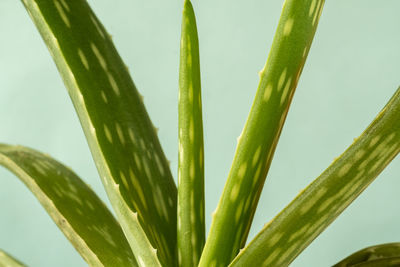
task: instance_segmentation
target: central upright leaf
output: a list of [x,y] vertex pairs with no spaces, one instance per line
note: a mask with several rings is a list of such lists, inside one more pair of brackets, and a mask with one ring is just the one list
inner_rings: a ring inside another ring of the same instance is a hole
[[39,30],[51,53],[66,85],[82,125],[98,170],[109,197],[139,264],[145,266],[165,265],[171,266],[176,264],[176,213],[177,191],[170,171],[153,126],[128,71],[116,50],[108,34],[84,0],[67,1],[63,0],[23,0],[24,4]]
[[180,55],[179,96],[179,103],[178,107],[179,119],[179,148],[178,179],[178,257],[179,265],[187,267],[197,266],[205,241],[204,202],[204,159],[203,136],[202,111],[200,72],[199,42],[197,32],[196,20],[192,4],[189,0],[185,0],[182,17],[182,29]]

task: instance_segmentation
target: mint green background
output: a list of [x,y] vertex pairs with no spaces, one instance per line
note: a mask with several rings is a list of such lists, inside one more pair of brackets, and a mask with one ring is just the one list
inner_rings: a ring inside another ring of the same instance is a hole
[[[400,1],[335,0],[326,3],[317,32],[285,125],[255,218],[250,236],[252,237],[303,188],[323,171],[364,129],[388,100],[400,84],[400,15]],[[240,133],[251,105],[258,83],[258,72],[264,65],[278,20],[283,1],[230,1],[194,0],[199,30],[203,93],[205,141],[207,230],[210,224],[210,215],[216,206],[229,170],[236,144],[236,138]],[[14,0],[0,0],[0,142],[26,145],[48,153],[68,165],[87,181],[102,198],[106,198],[70,100],[49,54],[21,3]],[[122,57],[129,67],[155,125],[160,128],[159,135],[175,176],[177,165],[177,97],[180,27],[182,1],[149,0],[145,1],[134,0],[124,1],[93,0],[88,1],[113,37]],[[351,206],[293,262],[292,266],[328,266],[358,249],[378,243],[400,241],[400,217],[399,213],[400,191],[400,158],[397,158]],[[0,172],[0,246],[31,266],[86,266],[82,260],[27,189],[12,175],[1,167]]]

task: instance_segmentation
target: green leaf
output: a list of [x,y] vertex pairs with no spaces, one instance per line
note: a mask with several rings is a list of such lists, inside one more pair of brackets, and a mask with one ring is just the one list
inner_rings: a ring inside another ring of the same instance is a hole
[[359,263],[360,264],[350,265],[353,267],[396,267],[400,266],[400,257],[393,257],[389,258],[386,258],[373,260]]
[[195,16],[191,2],[189,0],[185,0],[184,5],[182,23],[181,51],[180,64],[179,91],[179,152],[178,175],[178,257],[180,266],[197,266],[204,245],[205,239],[204,202],[204,160],[201,94],[200,71],[199,48]]
[[138,266],[120,226],[108,209],[92,190],[71,170],[55,160],[46,155],[25,147],[0,144],[0,164],[7,168],[17,176],[29,188],[72,244],[90,266]]
[[0,267],[24,267],[25,265],[19,261],[14,258],[13,257],[2,250],[0,248]]
[[264,68],[260,73],[260,81],[256,96],[245,126],[239,138],[235,156],[232,165],[224,190],[214,215],[211,227],[200,262],[200,267],[219,266],[226,266],[235,256],[245,243],[268,170],[297,84],[315,33],[324,2],[323,0],[285,0],[281,16],[267,62]]
[[40,32],[51,53],[65,83],[80,120],[99,173],[108,195],[126,236],[140,265],[152,266],[176,264],[176,213],[177,191],[166,159],[161,148],[155,129],[150,120],[140,96],[122,60],[118,54],[109,36],[88,5],[84,0],[67,1],[63,0],[23,0],[24,4]]
[[[374,264],[378,261],[382,261],[386,263],[386,259],[389,261],[396,258],[398,264],[400,263],[399,258],[400,260],[400,243],[388,243],[386,244],[382,244],[368,247],[361,250],[352,254],[333,266],[334,267],[342,267],[351,266],[363,264]],[[370,265],[373,266],[391,266],[389,265]],[[360,265],[363,266],[365,265]]]
[[359,138],[315,180],[266,226],[262,230],[235,259],[230,266],[286,266],[292,262],[298,254],[302,251],[366,188],[400,151],[400,87],[389,102]]

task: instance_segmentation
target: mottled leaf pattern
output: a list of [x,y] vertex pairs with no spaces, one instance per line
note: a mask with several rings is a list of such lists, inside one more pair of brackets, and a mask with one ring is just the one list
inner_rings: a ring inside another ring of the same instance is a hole
[[26,266],[14,258],[10,255],[0,249],[0,267],[23,267]]
[[48,213],[88,264],[92,266],[138,266],[120,226],[108,209],[91,189],[75,174],[68,168],[48,156],[28,148],[18,146],[0,145],[0,164],[7,168],[20,178],[36,197]]
[[191,2],[189,0],[185,0],[183,12],[180,63],[179,92],[179,148],[178,183],[178,257],[180,266],[197,266],[205,241],[204,202],[204,159],[202,118],[200,73],[199,48],[195,16]]
[[[120,225],[95,194],[72,171],[48,156],[28,148],[0,144],[0,163],[17,175],[35,195],[56,223],[90,266],[196,266],[205,267],[228,266],[286,266],[356,198],[400,151],[400,88],[378,116],[359,138],[312,183],[304,190],[243,249],[257,205],[289,107],[307,57],[323,8],[325,0],[285,0],[281,16],[266,65],[260,72],[260,82],[248,119],[240,136],[228,179],[213,218],[208,239],[205,245],[204,202],[204,159],[199,48],[195,16],[190,0],[184,0],[182,27],[179,87],[179,140],[178,193],[153,126],[127,68],[117,53],[110,36],[84,0],[22,0],[50,51],[65,83],[80,120],[101,178],[119,221]],[[351,255],[335,266],[400,266],[399,243],[393,243],[366,248]],[[25,266],[0,250],[0,266]]]
[[245,266],[286,266],[293,261],[298,254],[305,248],[366,188],[400,151],[400,87],[392,98],[375,119],[359,138],[312,183],[267,225],[235,259],[230,266],[234,267]]
[[176,265],[176,212],[177,190],[153,126],[127,69],[118,54],[108,34],[84,0],[67,1],[63,0],[22,0],[25,6],[40,32],[51,53],[65,83],[79,117],[102,180],[126,236],[141,266]]
[[258,201],[293,95],[301,73],[316,30],[319,18],[323,9],[324,0],[285,0],[281,16],[267,62],[264,68],[260,73],[260,81],[256,96],[245,126],[239,138],[235,156],[232,165],[224,190],[214,215],[209,235],[200,262],[200,267],[221,266],[226,266],[235,256],[244,245],[248,234]]
[[361,264],[375,264],[379,262],[386,263],[379,265],[370,265],[373,266],[391,266],[386,264],[393,259],[396,259],[398,265],[400,262],[400,243],[389,243],[385,244],[377,245],[365,248],[352,254],[333,266],[334,267],[360,266],[365,266]]

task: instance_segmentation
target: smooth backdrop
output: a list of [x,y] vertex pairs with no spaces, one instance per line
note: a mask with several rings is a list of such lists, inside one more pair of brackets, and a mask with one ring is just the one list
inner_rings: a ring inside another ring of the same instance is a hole
[[[287,118],[250,233],[251,238],[310,182],[315,178],[358,136],[385,104],[400,84],[400,15],[400,1],[335,0],[326,2],[315,38]],[[202,74],[206,177],[206,213],[207,231],[210,225],[211,212],[215,209],[229,170],[236,144],[236,138],[240,134],[257,88],[259,71],[264,66],[283,4],[282,0],[253,0],[243,1],[221,0],[193,0],[198,22]],[[12,0],[0,0],[0,142],[26,145],[45,152],[71,167],[107,201],[74,109],[48,51],[20,1]],[[180,26],[183,1],[143,0],[88,0],[112,37],[130,71],[154,123],[160,129],[159,136],[175,177],[177,166],[177,98]],[[350,253],[369,245],[386,242],[400,241],[400,212],[400,158],[397,158],[353,204],[293,262],[292,266],[329,266]],[[86,266],[83,261],[24,185],[13,175],[1,167],[0,172],[0,246],[30,266],[44,267],[49,266]]]

